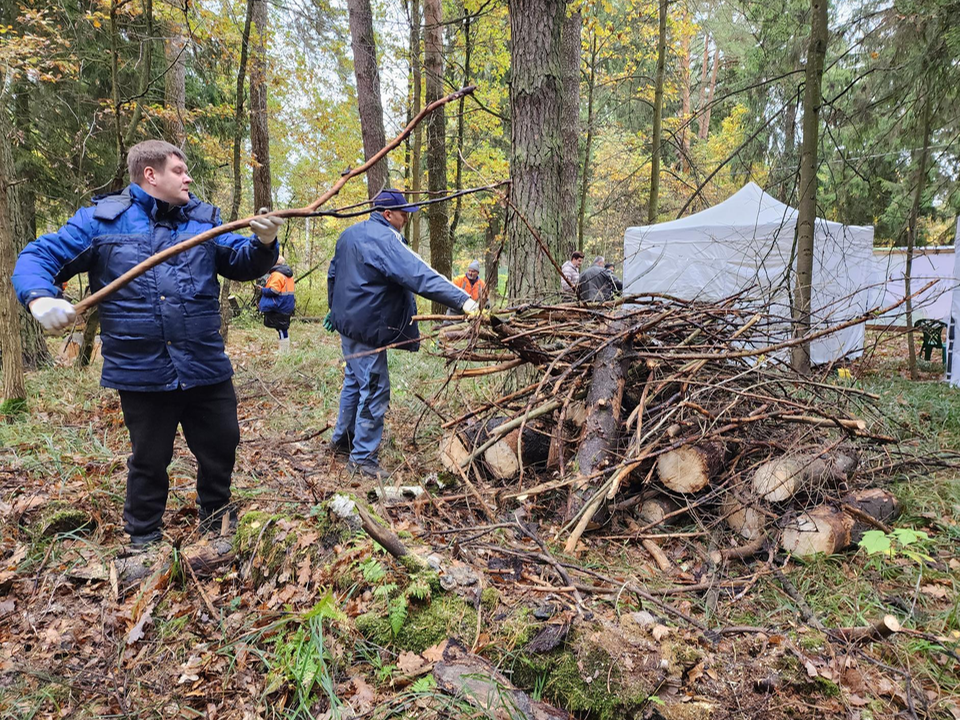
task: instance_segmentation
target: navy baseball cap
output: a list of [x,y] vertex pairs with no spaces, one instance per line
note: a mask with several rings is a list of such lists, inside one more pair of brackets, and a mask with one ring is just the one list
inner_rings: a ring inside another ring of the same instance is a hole
[[417,212],[420,208],[416,205],[410,205],[400,190],[392,189],[385,189],[375,197],[373,202],[374,208],[403,210],[410,213]]

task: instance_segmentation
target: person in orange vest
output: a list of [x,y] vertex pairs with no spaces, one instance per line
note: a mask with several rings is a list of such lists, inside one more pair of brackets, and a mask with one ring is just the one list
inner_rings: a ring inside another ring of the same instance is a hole
[[[469,265],[465,274],[456,278],[453,282],[458,287],[463,290],[476,302],[484,307],[488,307],[489,303],[487,299],[486,285],[484,281],[479,278],[480,267],[478,261],[474,260]],[[460,314],[453,311],[448,311],[448,314]]]
[[294,282],[292,270],[286,263],[284,257],[280,256],[276,265],[272,267],[266,283],[262,290],[259,308],[264,317],[264,325],[277,330],[279,337],[279,354],[287,354],[290,348],[289,329],[291,317],[295,309]]

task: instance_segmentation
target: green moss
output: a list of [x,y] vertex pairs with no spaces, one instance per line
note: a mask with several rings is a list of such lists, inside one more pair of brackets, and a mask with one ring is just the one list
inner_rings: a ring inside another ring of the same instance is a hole
[[408,615],[399,632],[394,637],[387,614],[379,610],[356,617],[356,627],[367,639],[378,645],[419,653],[449,637],[471,639],[476,631],[476,611],[457,595],[439,595],[431,603],[418,607],[411,604]]
[[534,618],[530,608],[525,606],[520,608],[501,622],[496,634],[497,640],[495,647],[506,653],[512,652],[516,649],[522,649],[533,637],[541,627],[541,623]]
[[491,612],[497,609],[500,601],[500,592],[495,587],[489,586],[482,590],[481,595],[481,604],[484,610]]
[[588,637],[571,643],[572,647],[545,654],[521,656],[514,669],[513,680],[518,686],[529,690],[541,686],[543,698],[569,711],[583,713],[596,720],[611,720],[627,717],[647,704],[651,690],[655,685],[653,679],[623,674],[621,667],[600,644],[596,644]]
[[44,512],[37,524],[40,537],[52,537],[60,534],[81,531],[89,532],[96,528],[96,523],[85,511],[63,503],[54,503]]

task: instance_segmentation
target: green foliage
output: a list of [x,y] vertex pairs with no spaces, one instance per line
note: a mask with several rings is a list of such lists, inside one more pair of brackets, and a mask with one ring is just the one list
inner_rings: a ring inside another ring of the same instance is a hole
[[933,558],[912,548],[911,546],[924,544],[928,539],[927,533],[907,528],[895,528],[890,534],[879,530],[866,531],[858,544],[868,555],[882,554],[892,559],[898,556],[902,556],[912,560],[921,566],[925,562],[932,562]]
[[400,595],[391,599],[388,603],[388,615],[390,626],[394,636],[398,635],[403,627],[408,615],[409,602],[406,595]]
[[361,562],[359,566],[361,570],[364,579],[367,583],[374,584],[382,580],[386,575],[386,571],[378,560],[371,556],[368,560]]

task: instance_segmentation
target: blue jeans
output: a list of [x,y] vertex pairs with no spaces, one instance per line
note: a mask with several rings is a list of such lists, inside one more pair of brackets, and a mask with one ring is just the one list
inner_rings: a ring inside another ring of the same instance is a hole
[[[350,459],[357,463],[376,462],[383,431],[384,417],[389,406],[390,386],[387,362],[387,351],[371,352],[377,349],[341,335],[341,343],[346,366],[337,422],[332,438],[335,443],[352,437],[352,448]],[[370,353],[359,357],[350,357],[362,353]]]

